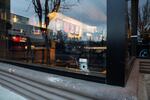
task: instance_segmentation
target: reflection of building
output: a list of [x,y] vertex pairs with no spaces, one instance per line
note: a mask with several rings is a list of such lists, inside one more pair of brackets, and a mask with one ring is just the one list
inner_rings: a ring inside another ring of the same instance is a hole
[[10,0],[0,0],[0,57],[5,57],[7,53],[6,51],[7,45],[6,46],[7,42],[6,36],[7,30],[6,24],[8,26],[9,21],[10,17]]
[[[59,13],[55,19],[51,20],[49,27],[53,32],[54,37],[55,36],[59,35],[57,34],[60,30],[63,34],[62,35],[67,39],[76,39],[84,41],[90,40],[95,41],[100,41],[100,38],[101,34],[99,34],[100,28],[96,26],[91,26],[83,23],[77,20],[72,18]],[[34,25],[30,25],[29,18],[14,14],[11,14],[12,29],[10,33],[11,34],[28,35],[35,38],[43,40],[42,39],[41,33],[39,27],[33,26]],[[90,37],[89,35],[90,33]]]
[[83,37],[82,40],[85,41],[89,40],[92,41],[101,41],[103,36],[103,33],[99,32],[90,33],[86,32],[84,32],[82,36]]
[[11,19],[12,23],[14,22],[15,23],[28,24],[29,20],[29,18],[23,16],[17,15],[12,13],[11,15]]
[[[56,32],[60,30],[61,30],[67,33],[69,39],[70,38],[78,38],[83,40],[87,39],[86,38],[83,33],[88,33],[92,34],[96,33],[97,31],[97,27],[95,26],[91,26],[83,23],[77,20],[72,18],[59,13],[58,13],[56,17],[56,18],[51,21],[49,27],[50,25],[50,29],[53,29],[54,32]],[[95,35],[91,35],[93,36]]]
[[11,16],[12,30],[8,33],[10,34],[21,35],[26,36],[30,36],[30,37],[35,39],[33,40],[42,40],[42,36],[40,30],[40,28],[35,26],[29,25],[29,18],[22,16],[14,14],[11,14]]
[[32,26],[31,28],[28,24],[29,19],[25,17],[14,14],[11,14],[11,17],[12,29],[10,33],[10,34],[14,34],[23,35],[31,33],[30,32],[31,29],[32,31]]

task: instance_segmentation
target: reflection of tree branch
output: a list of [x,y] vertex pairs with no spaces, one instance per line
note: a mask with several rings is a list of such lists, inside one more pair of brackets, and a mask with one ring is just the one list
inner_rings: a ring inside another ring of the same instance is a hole
[[63,5],[59,8],[64,9],[69,9],[74,6],[78,6],[74,4],[71,5]]
[[46,29],[48,27],[49,23],[49,19],[47,15],[49,13],[49,9],[48,0],[45,0],[45,19]]
[[63,0],[46,0],[42,2],[41,0],[32,0],[32,1],[34,8],[35,12],[38,16],[40,25],[41,28],[42,26],[42,22],[43,24],[42,20],[44,16],[44,23],[46,26],[46,28],[49,24],[49,20],[50,21],[47,16],[49,12],[50,13],[55,12],[59,12],[61,8],[62,9],[64,10],[67,9],[67,10],[74,6],[77,6],[77,2],[78,4],[80,0],[76,0],[72,3],[67,3],[67,1],[65,0],[61,1]]
[[32,0],[33,6],[34,4],[34,9],[37,14],[39,18],[39,23],[41,27],[42,25],[42,8],[40,0]]
[[31,6],[32,2],[30,2],[30,3],[25,11],[26,12],[28,12]]
[[[49,53],[49,42],[48,35],[48,31],[47,31],[49,23],[50,23],[51,19],[48,18],[48,14],[50,13],[57,12],[61,9],[68,9],[72,7],[73,6],[75,6],[75,4],[69,4],[67,5],[66,0],[44,0],[46,1],[42,0],[32,0],[32,1],[34,8],[35,12],[38,16],[40,28],[43,36],[45,40],[45,44],[47,49],[47,53]],[[49,58],[50,58],[49,55],[51,54],[47,54],[47,61],[48,65],[50,63]],[[42,24],[46,25],[45,26],[44,28],[45,28],[43,32]],[[45,58],[42,58],[42,62],[44,61],[43,59]],[[44,54],[45,53],[41,54],[44,55]],[[76,0],[78,1],[80,0]],[[64,5],[65,3],[66,5]]]
[[64,10],[66,10],[70,9],[75,6],[77,6],[77,4],[78,4],[80,0],[75,0],[77,1],[73,1],[75,2],[73,3],[68,4],[65,0],[61,5],[60,8]]
[[150,29],[149,30],[147,26],[149,26],[150,24],[150,2],[147,0],[147,1],[143,6],[142,8],[139,8],[139,17],[138,15],[139,19],[138,28],[140,33],[142,33],[146,31],[149,31]]
[[54,7],[51,12],[58,12],[60,6],[61,0],[56,0],[54,3]]
[[[150,25],[150,2],[147,0],[147,2],[140,8],[138,8],[138,12],[139,10],[138,15],[138,31],[141,35],[144,31],[148,31],[148,28],[147,30],[148,27],[145,27]],[[131,30],[131,14],[130,10],[132,9],[127,9],[129,10],[128,13],[129,22],[130,28]]]

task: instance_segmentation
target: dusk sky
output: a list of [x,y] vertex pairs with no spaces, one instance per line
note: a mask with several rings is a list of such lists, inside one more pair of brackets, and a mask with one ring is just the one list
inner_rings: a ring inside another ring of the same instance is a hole
[[[67,10],[64,12],[61,13],[65,13],[63,14],[67,15],[83,22],[90,25],[94,25],[97,26],[101,24],[106,24],[107,19],[106,12],[106,0],[80,0],[80,3],[77,4],[77,6],[73,6],[72,8],[67,11]],[[28,17],[33,20],[35,18],[36,14],[34,12],[33,6],[31,2],[31,0],[11,0],[11,12],[16,14]],[[140,5],[141,5],[147,0],[140,0]]]
[[[97,26],[98,24],[102,24],[106,23],[106,1],[104,0],[80,0],[80,2],[76,4],[78,5],[72,7],[71,9],[67,10],[66,10],[63,12],[62,13],[68,16],[72,17],[85,23],[91,25],[95,25]],[[33,19],[36,15],[34,12],[32,2],[31,4],[31,0],[10,0],[12,1],[11,4],[11,9],[12,13],[18,14],[24,16],[28,17]],[[72,0],[68,0],[70,1]],[[28,9],[29,7],[29,11]]]

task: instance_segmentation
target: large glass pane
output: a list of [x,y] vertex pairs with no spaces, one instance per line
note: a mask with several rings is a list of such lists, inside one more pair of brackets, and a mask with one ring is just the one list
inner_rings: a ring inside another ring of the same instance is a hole
[[[42,64],[46,64],[50,67],[53,67],[62,70],[70,71],[75,73],[88,74],[99,76],[105,76],[106,72],[106,52],[107,48],[106,44],[107,32],[106,23],[107,19],[106,14],[106,0],[60,0],[60,6],[57,0],[49,0],[48,4],[50,9],[47,15],[49,18],[48,22],[49,24],[47,28],[44,22],[44,17],[42,20],[43,22],[41,26],[38,17],[37,13],[35,13],[33,3],[34,0],[11,0],[11,18],[12,28],[9,32],[9,46],[10,59],[17,60],[29,63]],[[41,0],[42,9],[45,7],[45,0]],[[55,7],[54,2],[58,5]],[[53,8],[56,8],[53,11],[52,10]],[[17,6],[16,4],[17,1]]]

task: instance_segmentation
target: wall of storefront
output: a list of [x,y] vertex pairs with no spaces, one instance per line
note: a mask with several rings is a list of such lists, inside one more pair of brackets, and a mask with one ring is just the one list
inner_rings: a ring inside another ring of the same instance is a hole
[[10,0],[1,0],[0,3],[0,57],[6,57],[7,51],[6,47],[7,49],[7,39],[6,34],[8,33],[7,28],[8,24],[10,20]]

